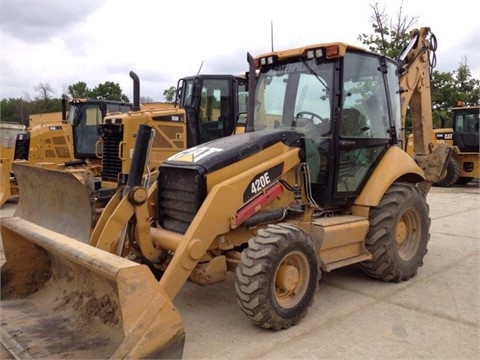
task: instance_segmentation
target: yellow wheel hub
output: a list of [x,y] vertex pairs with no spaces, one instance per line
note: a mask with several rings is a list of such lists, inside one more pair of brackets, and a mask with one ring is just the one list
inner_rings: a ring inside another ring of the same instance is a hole
[[285,291],[291,291],[297,287],[299,280],[299,274],[298,270],[294,266],[286,265],[282,265],[279,269],[277,273],[276,280],[276,285],[280,288]]

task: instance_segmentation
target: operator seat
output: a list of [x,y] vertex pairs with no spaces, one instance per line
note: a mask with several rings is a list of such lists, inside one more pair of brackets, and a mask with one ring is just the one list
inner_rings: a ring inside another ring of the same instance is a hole
[[366,121],[365,116],[358,109],[353,108],[343,109],[340,129],[340,137],[365,137]]
[[[363,176],[366,170],[362,155],[365,149],[356,149],[352,150],[344,150],[339,154],[338,163],[338,191],[355,191],[359,183],[359,179]],[[340,138],[363,138],[367,137],[366,130],[368,130],[365,115],[361,113],[358,109],[352,108],[342,110],[342,118],[340,124]]]

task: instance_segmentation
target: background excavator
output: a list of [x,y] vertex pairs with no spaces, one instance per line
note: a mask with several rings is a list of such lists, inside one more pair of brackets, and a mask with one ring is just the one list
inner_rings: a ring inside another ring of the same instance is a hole
[[[235,286],[239,306],[257,326],[278,331],[299,323],[311,306],[321,273],[357,263],[367,275],[385,281],[403,282],[416,274],[427,251],[430,224],[429,209],[426,198],[432,182],[442,177],[451,151],[447,146],[432,146],[430,79],[431,33],[429,27],[411,31],[411,42],[398,61],[343,43],[324,43],[248,57],[248,114],[244,133],[207,142],[173,155],[160,165],[156,180],[148,188],[143,181],[153,127],[143,123],[138,129],[127,184],[110,200],[91,234],[89,221],[80,216],[89,213],[89,202],[80,197],[69,199],[76,207],[32,209],[21,197],[15,216],[0,220],[6,260],[2,267],[1,340],[10,351],[34,357],[105,358],[181,358],[186,331],[173,300],[186,281],[206,285],[225,280],[227,271],[236,273]],[[56,191],[62,195],[73,193],[63,189],[79,185],[60,172],[15,164],[21,190],[36,193],[30,178],[40,172],[47,172],[52,179],[65,177]],[[415,161],[401,148],[402,103],[410,102],[415,140]],[[48,195],[37,191],[37,196],[48,202]]]
[[[458,106],[451,108],[452,119],[451,120],[452,127],[444,127],[433,129],[432,138],[432,142],[435,146],[442,142],[452,148],[452,155],[447,165],[447,169],[445,175],[438,181],[433,183],[434,186],[447,187],[455,185],[463,185],[467,184],[480,176],[480,151],[479,138],[480,106],[464,106],[458,103]],[[414,156],[413,144],[414,140],[414,136],[409,136],[406,151],[412,156]]]

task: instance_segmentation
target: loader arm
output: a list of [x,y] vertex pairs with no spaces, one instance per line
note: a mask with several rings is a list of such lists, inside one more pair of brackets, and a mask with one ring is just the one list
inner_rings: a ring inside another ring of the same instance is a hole
[[[401,94],[401,110],[403,131],[405,131],[405,124],[407,112],[409,108],[412,116],[412,128],[414,143],[415,160],[423,170],[428,183],[438,181],[444,173],[452,150],[444,144],[435,147],[432,141],[433,124],[432,117],[431,88],[431,72],[433,68],[430,57],[432,52],[436,51],[436,39],[427,26],[410,32],[411,41],[399,58],[402,64],[400,80]],[[426,183],[421,186],[427,192],[430,185]],[[404,134],[403,139],[406,144],[406,138]]]
[[177,294],[196,266],[217,236],[228,232],[240,225],[236,219],[239,211],[245,205],[242,196],[250,181],[255,175],[279,164],[283,164],[282,173],[290,171],[298,164],[299,154],[299,148],[292,148],[273,158],[215,185],[210,191],[185,234],[181,234],[150,226],[151,214],[147,211],[148,205],[156,191],[156,185],[152,185],[143,203],[135,203],[135,193],[138,189],[133,187],[129,193],[121,198],[118,194],[111,202],[112,210],[107,207],[104,211],[93,233],[90,244],[110,252],[115,252],[119,243],[118,238],[110,236],[114,234],[119,234],[130,219],[134,217],[135,227],[135,241],[141,250],[141,254],[151,263],[157,263],[161,254],[160,249],[173,251],[174,255],[160,280],[160,286],[172,300]]

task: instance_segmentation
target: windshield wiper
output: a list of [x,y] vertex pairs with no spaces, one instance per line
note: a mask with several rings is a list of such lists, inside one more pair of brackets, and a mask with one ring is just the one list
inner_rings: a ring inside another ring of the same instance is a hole
[[328,86],[318,75],[307,63],[304,59],[300,58],[301,61],[309,71],[312,75],[314,75],[319,82],[327,89],[325,90],[330,90]]

